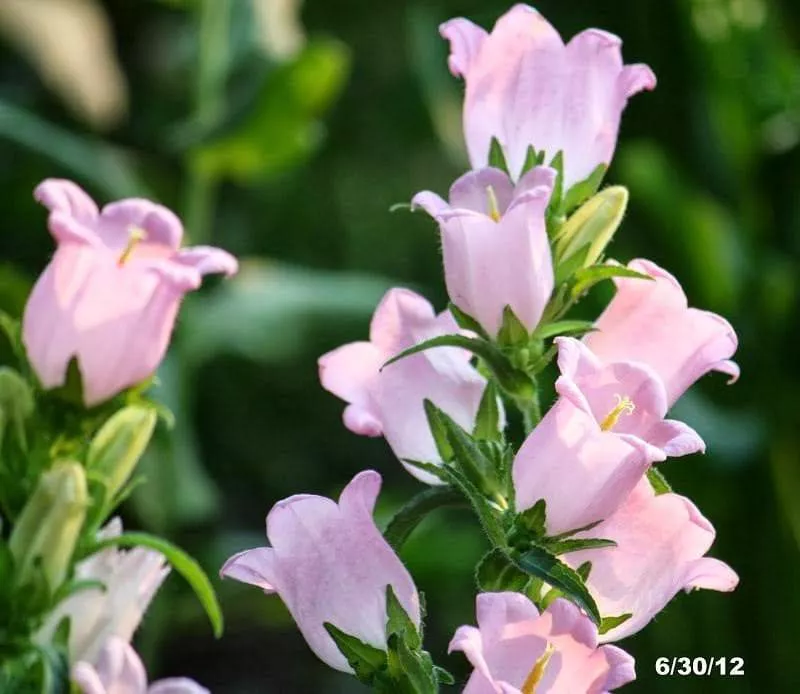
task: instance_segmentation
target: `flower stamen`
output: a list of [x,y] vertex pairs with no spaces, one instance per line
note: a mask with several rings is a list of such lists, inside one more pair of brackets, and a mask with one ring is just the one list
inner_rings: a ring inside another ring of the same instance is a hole
[[522,686],[520,690],[522,694],[535,694],[536,686],[542,679],[549,661],[555,650],[552,644],[548,642],[547,646],[543,654],[535,664]]
[[600,427],[602,431],[610,431],[615,427],[619,419],[622,414],[631,415],[635,410],[635,404],[629,397],[616,394],[617,404],[601,422]]
[[490,218],[495,222],[499,222],[502,216],[499,207],[497,196],[492,186],[487,186],[488,208]]
[[118,260],[118,266],[122,267],[130,258],[138,244],[146,238],[147,234],[145,230],[136,226],[131,226],[129,229],[129,239]]

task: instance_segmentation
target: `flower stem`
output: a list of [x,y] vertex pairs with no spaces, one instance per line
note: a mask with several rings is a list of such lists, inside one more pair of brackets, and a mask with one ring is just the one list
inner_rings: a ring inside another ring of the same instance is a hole
[[437,486],[421,491],[413,497],[394,515],[387,525],[384,535],[385,539],[396,551],[400,550],[407,539],[428,514],[440,508],[465,505],[465,499],[457,490],[449,486]]

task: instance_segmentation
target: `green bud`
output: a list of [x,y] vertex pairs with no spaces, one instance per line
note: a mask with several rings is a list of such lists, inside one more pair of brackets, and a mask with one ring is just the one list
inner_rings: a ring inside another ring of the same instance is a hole
[[561,229],[555,244],[555,255],[559,265],[567,263],[575,270],[592,266],[599,260],[620,224],[626,210],[629,196],[627,189],[621,186],[613,186],[604,189],[588,200],[567,220]]
[[106,483],[110,500],[116,495],[129,479],[150,441],[157,421],[157,415],[154,409],[140,406],[129,406],[117,412],[103,425],[90,444],[87,459],[87,468],[92,474],[100,476]]
[[24,426],[24,422],[32,413],[34,409],[34,399],[29,384],[13,369],[6,367],[0,367],[0,446],[2,446],[6,427],[11,424],[23,449],[26,449],[26,438]]
[[87,483],[84,469],[77,462],[58,462],[40,477],[36,488],[23,509],[11,534],[9,546],[15,561],[17,582],[22,585],[30,580],[39,560],[51,591],[55,591],[63,582],[67,574],[73,552],[78,541],[88,505]]

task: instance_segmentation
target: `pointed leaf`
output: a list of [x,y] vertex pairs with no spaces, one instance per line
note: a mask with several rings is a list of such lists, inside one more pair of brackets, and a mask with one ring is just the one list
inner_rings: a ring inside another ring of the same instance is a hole
[[475,333],[486,340],[490,342],[490,337],[476,319],[472,318],[470,315],[463,311],[452,302],[448,305],[448,309],[459,326],[461,328]]
[[557,336],[582,336],[595,329],[593,321],[571,320],[564,320],[540,326],[534,334],[536,338],[544,340]]
[[629,268],[619,265],[606,264],[608,265],[597,265],[577,271],[572,279],[574,283],[571,290],[571,296],[573,300],[580,297],[596,284],[602,281],[616,277],[622,277],[640,279],[650,281],[654,279],[648,275],[631,270]]
[[622,624],[632,617],[632,613],[626,613],[621,615],[610,617],[603,617],[599,626],[598,633],[602,635]]
[[534,546],[516,558],[515,562],[520,568],[533,576],[540,578],[554,588],[561,591],[567,598],[574,602],[585,611],[596,624],[600,624],[601,618],[597,605],[587,589],[583,580],[577,572],[562,562],[548,550],[542,547]]
[[657,496],[658,495],[673,492],[672,488],[664,476],[655,466],[651,466],[647,472],[647,477]]
[[489,166],[499,169],[507,173],[509,172],[504,152],[499,140],[494,136],[491,141],[489,155]]
[[353,669],[357,678],[366,684],[370,684],[375,677],[385,670],[387,663],[387,652],[365,643],[339,629],[331,623],[325,622],[323,626],[336,644],[339,650]]
[[480,561],[475,572],[475,578],[479,590],[486,592],[500,592],[505,591],[522,592],[530,581],[530,576],[515,565],[505,552],[499,548],[495,548],[487,553]]
[[593,171],[588,178],[571,186],[564,197],[561,206],[561,210],[563,214],[568,214],[595,194],[598,190],[608,168],[606,164],[599,164]]
[[420,635],[415,625],[399,601],[391,585],[388,585],[386,591],[386,602],[387,620],[386,631],[387,635],[396,634],[410,649],[415,650],[421,648],[422,643]]
[[476,417],[476,422],[473,434],[474,438],[481,440],[493,441],[501,437],[501,432],[499,428],[501,417],[501,413],[497,389],[492,381],[488,382],[481,399]]
[[595,549],[618,546],[616,542],[608,539],[594,538],[588,538],[584,539],[567,539],[554,542],[542,543],[546,545],[547,549],[555,555],[560,555],[587,549]]
[[420,523],[432,512],[440,508],[456,506],[464,504],[463,495],[456,489],[450,486],[434,486],[420,492],[416,495],[397,512],[388,523],[384,532],[384,537],[391,547],[397,551],[401,549],[407,539]]
[[525,326],[514,313],[510,306],[505,306],[503,313],[503,320],[501,328],[498,334],[497,342],[502,347],[518,347],[527,345],[530,340],[530,334],[528,330]]

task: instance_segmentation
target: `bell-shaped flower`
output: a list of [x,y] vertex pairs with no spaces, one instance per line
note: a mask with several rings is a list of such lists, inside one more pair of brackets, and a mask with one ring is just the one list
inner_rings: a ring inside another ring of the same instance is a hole
[[674,456],[704,450],[704,444],[696,432],[682,423],[664,419],[667,409],[666,393],[658,376],[647,365],[631,362],[603,363],[582,343],[572,338],[556,338],[560,376],[556,382],[556,390],[561,397],[524,442],[513,463],[513,478],[518,510],[526,510],[542,498],[546,501],[547,531],[556,535],[609,517],[626,498],[646,472],[650,464]]
[[180,248],[183,229],[177,217],[166,208],[143,199],[128,199],[108,204],[101,210],[77,184],[65,180],[47,179],[36,188],[35,197],[50,210],[48,226],[57,244],[56,252],[31,293],[23,317],[23,339],[30,362],[44,388],[51,389],[65,384],[70,363],[74,358],[81,373],[84,403],[91,407],[150,377],[164,358],[182,296],[200,286],[203,274],[214,273],[234,274],[238,262],[226,252],[210,247]]
[[244,551],[230,558],[221,569],[221,575],[260,587],[266,593],[277,593],[285,603],[310,647],[319,658],[331,667],[346,672],[353,671],[324,627],[327,622],[363,642],[380,649],[387,648],[387,587],[391,586],[400,603],[416,626],[420,623],[419,597],[410,574],[376,527],[372,514],[381,484],[381,476],[375,471],[365,471],[358,474],[342,491],[338,503],[328,498],[312,495],[296,495],[277,503],[267,515],[267,536],[271,546]]
[[[169,572],[164,558],[159,552],[139,547],[127,550],[108,547],[79,562],[75,569],[75,581],[100,581],[106,588],[88,587],[72,594],[56,606],[39,632],[36,639],[39,643],[48,643],[64,618],[69,618],[70,625],[68,649],[70,662],[84,661],[93,662],[109,638],[116,637],[130,641],[152,599]],[[113,518],[98,535],[98,541],[121,535],[122,525],[119,518]]]
[[[407,357],[382,368],[387,361],[404,350],[434,337],[459,333],[459,327],[447,310],[437,316],[427,300],[408,289],[391,289],[376,308],[370,327],[370,341],[347,344],[319,358],[319,378],[324,388],[349,403],[344,412],[344,424],[354,433],[369,436],[384,436],[398,459],[437,463],[441,461],[426,418],[423,401],[429,400],[467,430],[472,431],[487,381],[470,365],[470,354],[465,350],[449,347],[436,348]],[[439,482],[436,477],[404,462],[410,472],[424,482],[434,484]]]
[[722,591],[732,591],[738,583],[738,576],[728,565],[716,559],[704,556],[714,541],[715,529],[689,499],[673,493],[656,494],[647,479],[643,479],[617,511],[602,523],[577,537],[613,539],[617,546],[565,554],[563,559],[576,568],[586,562],[592,563],[586,584],[604,617],[631,617],[600,637],[601,642],[615,641],[641,630],[681,590],[689,591],[700,588]]
[[559,152],[563,153],[565,189],[589,177],[600,164],[608,165],[613,157],[622,113],[629,98],[644,89],[654,89],[656,81],[653,72],[645,65],[623,65],[621,53],[621,40],[612,34],[595,29],[588,29],[575,36],[565,45],[558,32],[533,8],[521,4],[514,7],[497,21],[491,34],[464,18],[451,19],[440,27],[440,34],[450,42],[449,66],[452,74],[465,80],[464,131],[472,167],[478,169],[487,166],[493,137],[501,144],[511,176],[517,180],[523,169],[531,146],[538,152],[545,151],[548,163]]
[[440,225],[447,290],[453,303],[473,318],[492,336],[497,336],[503,323],[504,311],[507,305],[531,333],[538,325],[553,289],[554,275],[552,258],[545,220],[545,212],[549,202],[556,172],[548,167],[537,167],[527,173],[516,187],[502,171],[490,168],[466,174],[452,185],[449,203],[428,191],[415,195],[411,205],[424,208]]
[[654,281],[632,278],[615,278],[617,293],[595,325],[596,329],[583,340],[598,357],[606,362],[631,360],[645,363],[657,373],[666,387],[668,406],[672,406],[693,383],[708,372],[714,370],[730,374],[732,382],[739,376],[739,367],[730,360],[738,346],[736,333],[728,321],[714,313],[688,307],[687,299],[678,281],[669,273],[650,261],[638,259],[629,263],[628,268],[652,277]]
[[148,686],[147,674],[139,656],[128,642],[117,637],[110,637],[93,662],[81,661],[72,668],[72,677],[82,694],[210,694],[209,690],[187,678],[171,678],[160,680]]
[[448,650],[462,650],[474,668],[462,694],[605,694],[635,680],[634,659],[622,649],[608,645],[598,647],[598,629],[575,605],[564,599],[557,599],[541,614],[527,597],[517,592],[478,594],[476,605],[478,627],[462,626],[456,632]]

